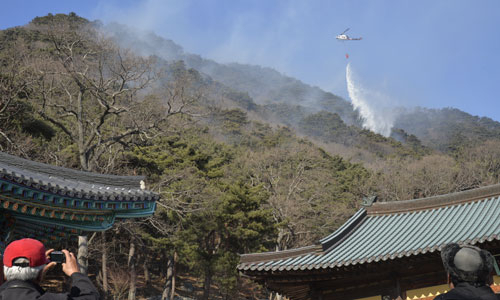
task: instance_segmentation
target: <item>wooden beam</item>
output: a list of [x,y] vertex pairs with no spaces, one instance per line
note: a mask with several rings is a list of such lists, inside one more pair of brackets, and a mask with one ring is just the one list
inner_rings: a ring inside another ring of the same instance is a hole
[[[276,271],[263,272],[259,271],[243,272],[254,280],[264,283],[271,290],[276,291],[292,299],[302,300],[319,299],[323,300],[352,299],[380,295],[389,295],[394,298],[399,295],[404,299],[407,290],[422,288],[446,283],[446,275],[441,260],[439,252],[435,252],[398,258],[390,260],[345,266],[334,268],[322,268],[310,270]],[[495,254],[500,254],[500,241],[494,240],[477,245]]]

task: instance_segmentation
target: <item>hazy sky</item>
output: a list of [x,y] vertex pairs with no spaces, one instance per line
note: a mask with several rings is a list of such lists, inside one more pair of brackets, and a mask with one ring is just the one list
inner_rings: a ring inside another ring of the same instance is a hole
[[[0,29],[27,24],[32,18],[50,13],[67,13],[72,11],[90,20],[115,21],[153,31],[159,35],[173,40],[187,51],[222,62],[240,62],[272,67],[284,73],[348,99],[345,75],[347,61],[344,54],[349,52],[352,71],[364,86],[383,95],[395,104],[437,108],[455,107],[474,115],[487,116],[500,121],[499,89],[500,83],[500,1],[496,0],[364,0],[304,0],[300,1],[262,0],[109,0],[61,0],[1,1]],[[334,36],[348,27],[352,29],[346,33],[353,37],[363,37],[362,41],[338,42]]]

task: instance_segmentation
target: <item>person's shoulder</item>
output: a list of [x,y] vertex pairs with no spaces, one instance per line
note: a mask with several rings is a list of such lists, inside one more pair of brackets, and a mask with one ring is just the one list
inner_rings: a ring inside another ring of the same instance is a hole
[[464,298],[459,294],[457,294],[455,290],[452,290],[445,293],[439,295],[434,298],[434,300],[453,300],[466,299],[468,298]]
[[71,299],[68,293],[53,293],[47,292],[38,298],[38,300],[66,300]]
[[69,299],[69,297],[67,293],[55,293],[47,292],[42,295],[42,296],[37,299],[40,300],[65,300]]
[[19,289],[17,288],[30,289],[40,291],[40,287],[35,284],[29,281],[17,280],[11,280],[3,283],[0,287],[0,291],[2,291],[6,289]]
[[0,299],[38,299],[43,292],[38,286],[32,283],[27,281],[17,280],[11,280],[2,284],[0,288]]
[[433,299],[436,300],[442,300],[446,299],[445,296],[445,294],[441,294],[437,296]]

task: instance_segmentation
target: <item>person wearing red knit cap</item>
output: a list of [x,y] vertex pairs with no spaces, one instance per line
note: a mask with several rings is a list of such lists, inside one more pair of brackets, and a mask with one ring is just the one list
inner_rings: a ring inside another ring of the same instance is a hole
[[6,248],[3,255],[3,270],[5,282],[0,287],[0,300],[15,299],[32,299],[49,300],[56,299],[95,300],[99,299],[99,293],[88,277],[81,273],[74,254],[66,250],[62,250],[65,256],[65,262],[62,263],[62,271],[73,280],[69,293],[53,293],[45,292],[39,285],[47,271],[56,265],[56,262],[49,261],[50,253],[54,251],[53,248],[47,251],[42,243],[38,240],[25,238],[11,242]]

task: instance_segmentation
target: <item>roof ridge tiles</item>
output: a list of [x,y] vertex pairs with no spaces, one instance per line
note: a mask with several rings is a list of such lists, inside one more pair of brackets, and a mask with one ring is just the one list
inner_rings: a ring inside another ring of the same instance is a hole
[[500,196],[500,184],[492,185],[448,194],[416,199],[387,202],[376,202],[371,206],[366,208],[368,215],[379,215],[403,213],[433,209],[450,206],[463,204],[480,200],[483,200],[491,197]]
[[[248,266],[255,266],[256,261],[269,265],[268,270],[302,270],[325,269],[395,260],[401,258],[419,255],[428,255],[440,250],[446,244],[450,242],[469,244],[483,243],[487,241],[500,240],[500,235],[498,231],[500,220],[491,216],[497,215],[500,208],[500,197],[485,197],[482,201],[465,202],[458,205],[454,204],[443,209],[435,209],[423,211],[417,214],[425,214],[432,218],[441,220],[438,227],[437,223],[429,223],[426,217],[412,219],[416,224],[407,231],[383,231],[377,234],[373,230],[376,221],[383,219],[390,223],[384,224],[382,228],[395,227],[400,218],[394,214],[378,216],[366,216],[360,224],[364,230],[352,228],[357,234],[346,234],[347,240],[335,246],[330,247],[327,251],[312,252],[311,248],[303,247],[298,250],[308,250],[301,254],[292,249],[281,253],[272,252],[273,256],[263,256],[247,255],[254,258],[241,261],[238,269],[244,269]],[[458,234],[445,229],[456,225],[456,220],[461,220],[469,224],[475,224],[474,228],[464,227],[457,227],[457,231],[468,231],[466,235]],[[409,234],[414,238],[407,240],[401,240],[402,234]],[[366,239],[370,236],[383,234],[384,238],[374,239]],[[358,251],[360,244],[352,241],[362,241],[363,252]],[[467,221],[459,217],[464,215],[471,216]],[[404,246],[389,246],[403,242]],[[431,228],[438,228],[443,229],[435,231]],[[405,213],[404,215],[415,215],[412,213]],[[477,222],[483,218],[485,222]],[[411,220],[404,216],[406,221]]]
[[[446,244],[452,242],[468,244],[484,243],[487,241],[500,240],[500,219],[495,217],[500,210],[500,184],[451,194],[408,201],[404,201],[402,206],[388,208],[376,203],[364,212],[362,208],[357,212],[335,232],[321,240],[321,244],[278,252],[248,254],[243,256],[237,269],[242,270],[252,269],[259,272],[282,271],[297,271],[329,269],[395,260],[411,256],[434,255]],[[335,240],[331,246],[322,251],[320,247]],[[376,213],[369,211],[374,208]],[[383,212],[379,209],[383,206]]]
[[142,176],[129,176],[107,175],[70,169],[34,162],[0,152],[0,177],[15,184],[19,184],[42,191],[63,196],[69,195],[79,198],[84,198],[102,201],[110,200],[114,194],[118,198],[125,198],[126,201],[135,201],[156,200],[160,196],[150,191],[140,189],[140,181],[145,178]]
[[245,254],[240,254],[240,263],[244,264],[249,263],[256,263],[264,261],[273,260],[277,260],[285,257],[288,258],[294,257],[304,256],[308,254],[315,254],[322,251],[321,245],[311,245],[307,246],[298,248],[290,249],[279,251],[272,251],[259,253]]
[[366,214],[366,208],[362,207],[350,218],[341,226],[331,234],[326,237],[321,239],[320,242],[322,246],[324,251],[326,251],[341,240],[349,233],[365,218]]
[[144,180],[145,176],[130,176],[112,175],[89,172],[41,163],[25,159],[2,152],[0,152],[0,172],[15,175],[13,169],[15,169],[20,175],[24,173],[33,173],[37,175],[42,175],[67,180],[71,180],[81,182],[85,182],[89,184],[95,184],[105,186],[114,186],[132,188],[138,189],[140,186],[140,181]]

